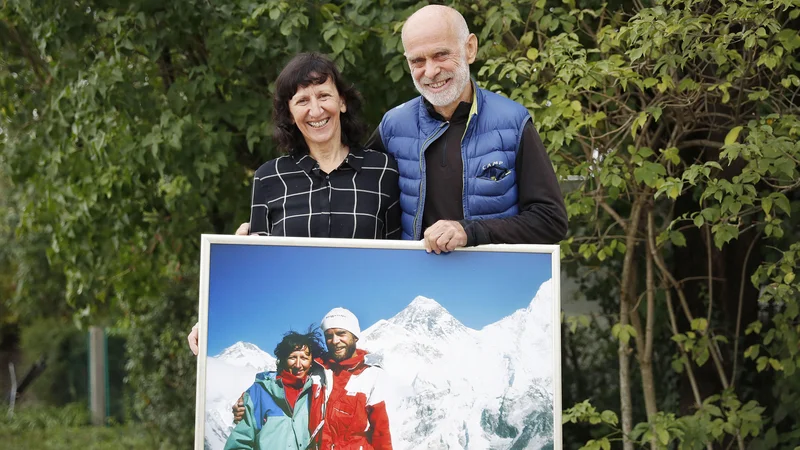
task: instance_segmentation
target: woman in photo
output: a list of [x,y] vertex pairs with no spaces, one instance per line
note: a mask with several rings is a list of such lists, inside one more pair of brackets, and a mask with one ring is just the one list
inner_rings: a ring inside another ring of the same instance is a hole
[[236,425],[226,443],[225,450],[303,450],[316,447],[320,437],[321,420],[323,416],[325,390],[322,384],[324,378],[322,368],[313,360],[323,354],[323,348],[320,337],[316,331],[310,331],[306,334],[288,332],[274,350],[277,361],[277,371],[257,374],[255,381],[243,395],[243,401],[245,409],[243,420]]

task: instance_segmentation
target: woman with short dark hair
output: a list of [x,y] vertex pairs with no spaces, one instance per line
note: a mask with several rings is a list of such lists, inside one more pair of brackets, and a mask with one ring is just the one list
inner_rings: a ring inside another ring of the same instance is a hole
[[289,331],[274,350],[277,360],[277,371],[260,373],[251,387],[243,394],[244,414],[243,420],[237,424],[226,441],[225,450],[283,450],[288,449],[303,450],[315,447],[320,438],[319,431],[322,418],[325,394],[323,386],[323,370],[314,360],[324,353],[320,335],[312,330],[305,334]]

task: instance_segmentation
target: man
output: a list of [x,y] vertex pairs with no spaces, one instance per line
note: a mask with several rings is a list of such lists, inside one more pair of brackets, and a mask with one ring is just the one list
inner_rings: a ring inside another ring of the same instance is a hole
[[402,29],[402,41],[414,84],[422,95],[387,112],[366,147],[386,150],[397,159],[400,177],[403,239],[424,239],[427,250],[437,253],[451,251],[458,247],[495,243],[528,243],[551,244],[563,240],[567,230],[567,215],[555,174],[528,112],[522,105],[476,86],[470,79],[469,65],[475,61],[478,47],[477,37],[470,33],[462,15],[450,7],[432,4],[420,9],[408,18]]
[[[359,321],[352,312],[343,308],[334,308],[324,316],[320,327],[324,334],[328,352],[315,361],[324,367],[326,392],[321,430],[312,430],[312,436],[321,435],[318,441],[322,450],[357,450],[392,450],[392,444],[388,416],[384,397],[386,388],[383,369],[373,363],[370,353],[355,347],[360,331]],[[242,397],[233,408],[235,422],[238,423],[245,414]]]

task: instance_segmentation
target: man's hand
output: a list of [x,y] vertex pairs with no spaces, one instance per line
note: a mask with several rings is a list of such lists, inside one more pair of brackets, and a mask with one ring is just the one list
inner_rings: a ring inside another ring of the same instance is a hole
[[467,243],[467,236],[465,230],[458,221],[446,220],[440,220],[425,230],[423,238],[426,250],[429,254],[432,251],[438,254],[452,251],[459,247],[464,247]]
[[191,351],[197,356],[199,351],[199,337],[198,326],[196,323],[193,327],[187,338]]
[[249,222],[246,222],[241,224],[238,228],[235,233],[235,235],[240,236],[248,236],[249,234],[250,227]]
[[238,424],[242,420],[244,416],[245,410],[243,399],[244,393],[242,394],[236,403],[232,407],[232,409],[234,424]]

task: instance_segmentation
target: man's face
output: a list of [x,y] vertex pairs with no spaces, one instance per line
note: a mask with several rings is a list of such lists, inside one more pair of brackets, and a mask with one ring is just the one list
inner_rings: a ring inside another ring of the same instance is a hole
[[474,37],[470,37],[467,41],[461,42],[457,34],[447,27],[435,26],[428,27],[421,24],[417,24],[404,31],[403,42],[405,50],[405,55],[410,68],[415,87],[432,105],[442,107],[456,104],[467,90],[470,80],[469,65],[474,59],[474,54],[472,46]]
[[338,328],[331,328],[325,331],[325,336],[328,352],[332,359],[336,361],[342,361],[352,357],[355,352],[357,339],[353,334],[346,330]]

